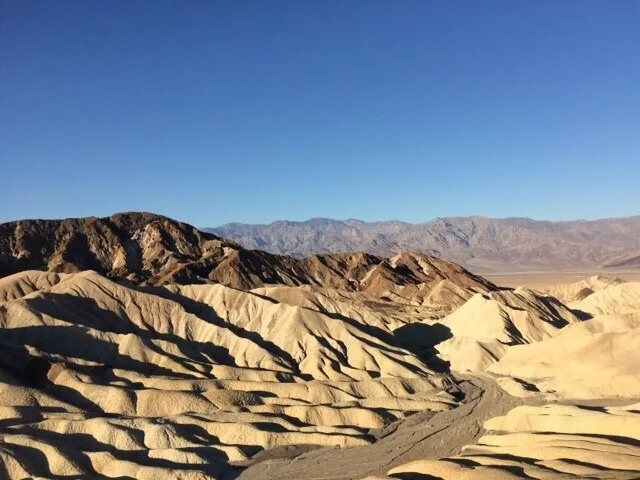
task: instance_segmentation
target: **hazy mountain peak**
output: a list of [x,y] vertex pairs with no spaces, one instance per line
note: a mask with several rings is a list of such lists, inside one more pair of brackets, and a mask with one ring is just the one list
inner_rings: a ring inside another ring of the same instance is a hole
[[275,222],[269,225],[232,224],[205,230],[230,239],[247,248],[258,248],[274,253],[301,256],[312,254],[362,250],[372,254],[388,257],[402,251],[415,251],[428,253],[462,263],[470,267],[486,270],[512,270],[570,268],[592,268],[602,266],[631,266],[640,264],[640,246],[637,239],[640,235],[640,216],[587,221],[583,220],[554,222],[520,217],[494,218],[483,216],[464,217],[440,217],[421,224],[414,224],[398,221],[367,222],[353,219],[343,221],[327,219],[313,219],[303,222]]

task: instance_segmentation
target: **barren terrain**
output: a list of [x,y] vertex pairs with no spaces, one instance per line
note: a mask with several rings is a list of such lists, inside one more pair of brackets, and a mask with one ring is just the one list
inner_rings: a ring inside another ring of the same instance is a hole
[[[640,285],[630,273],[616,276],[582,276],[582,272],[483,278],[455,264],[421,253],[403,253],[387,258],[359,253],[295,258],[252,251],[167,218],[146,214],[121,214],[107,219],[19,222],[1,225],[0,329],[0,478],[350,479],[566,478],[627,479],[640,477],[640,367],[636,353],[640,347]],[[506,279],[528,284],[509,289]]]

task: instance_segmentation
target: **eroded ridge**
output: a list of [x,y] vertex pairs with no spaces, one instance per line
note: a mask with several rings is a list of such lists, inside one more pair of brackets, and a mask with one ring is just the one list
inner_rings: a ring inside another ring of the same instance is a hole
[[449,376],[434,372],[421,358],[391,342],[393,336],[376,315],[366,315],[369,324],[349,317],[276,301],[264,295],[217,285],[134,287],[117,283],[90,271],[75,274],[25,272],[1,280],[4,291],[0,311],[2,334],[0,393],[2,464],[8,478],[91,476],[139,478],[219,478],[229,474],[230,464],[243,462],[261,450],[293,445],[340,447],[367,445],[375,439],[371,432],[417,411],[446,411],[456,405],[456,399],[447,391],[453,384]]

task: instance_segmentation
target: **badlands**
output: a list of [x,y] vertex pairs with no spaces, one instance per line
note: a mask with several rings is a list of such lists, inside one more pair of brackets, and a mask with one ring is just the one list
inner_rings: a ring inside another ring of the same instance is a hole
[[361,253],[323,254],[298,258],[245,249],[234,243],[162,216],[130,212],[106,218],[20,221],[0,224],[0,478],[205,479],[552,479],[640,479],[640,283],[595,276],[572,284],[533,289],[501,287],[450,262],[420,253],[401,253],[389,258]]

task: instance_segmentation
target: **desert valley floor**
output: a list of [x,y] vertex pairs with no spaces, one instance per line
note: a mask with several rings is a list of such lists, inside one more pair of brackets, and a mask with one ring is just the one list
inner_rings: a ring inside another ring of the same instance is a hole
[[10,222],[0,227],[0,478],[227,479],[546,479],[631,479],[640,478],[640,283],[632,276],[598,276],[518,286],[499,278],[478,276],[455,264],[420,253],[403,253],[387,258],[359,253],[329,254],[295,258],[251,250],[164,217],[146,214],[120,214],[108,218]]

